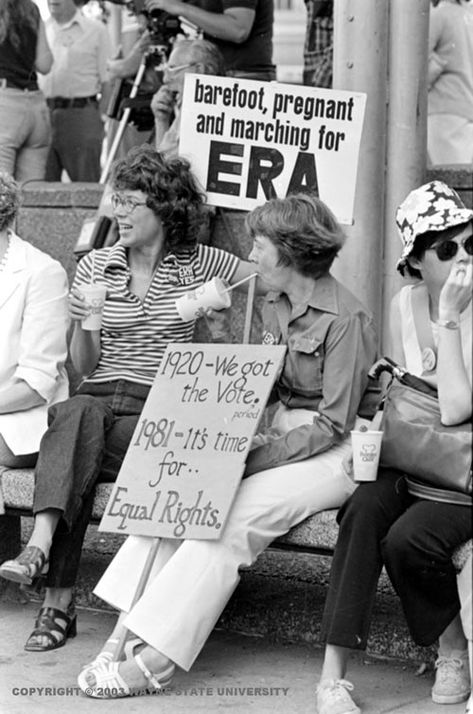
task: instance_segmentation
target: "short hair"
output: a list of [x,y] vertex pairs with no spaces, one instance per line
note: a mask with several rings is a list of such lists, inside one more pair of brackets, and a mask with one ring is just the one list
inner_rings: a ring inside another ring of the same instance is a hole
[[421,260],[428,249],[437,244],[453,239],[467,227],[470,221],[450,227],[440,231],[432,230],[418,235],[415,240],[413,247],[400,274],[404,275],[404,270],[410,277],[422,279],[422,273],[410,264],[410,259],[414,259]]
[[0,172],[0,232],[12,225],[18,213],[21,197],[21,193],[19,185],[10,175],[5,172]]
[[139,190],[147,195],[146,204],[162,222],[166,233],[165,246],[167,251],[177,252],[188,251],[195,247],[202,219],[203,196],[191,171],[189,162],[182,158],[173,158],[165,157],[151,146],[146,144],[131,148],[125,157],[115,162],[111,172],[111,185],[114,190]]
[[313,277],[320,277],[328,272],[335,258],[345,241],[343,230],[332,212],[323,201],[311,194],[301,193],[281,198],[271,199],[263,205],[256,207],[246,218],[246,225],[250,238],[260,235],[269,239],[278,250],[280,265],[292,266],[301,274]]
[[197,38],[198,39],[183,38],[177,40],[173,46],[173,52],[175,49],[188,48],[192,53],[192,55],[196,62],[201,63],[205,69],[205,74],[220,76],[225,76],[225,64],[223,56],[218,48],[215,44],[208,40]]

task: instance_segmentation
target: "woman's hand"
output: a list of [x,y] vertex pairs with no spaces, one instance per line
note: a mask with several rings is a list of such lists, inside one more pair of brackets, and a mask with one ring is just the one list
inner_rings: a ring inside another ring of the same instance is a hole
[[68,300],[69,314],[74,326],[70,344],[70,354],[74,367],[80,375],[87,376],[94,370],[98,363],[101,351],[100,330],[86,330],[82,329],[82,322],[90,314],[90,308],[86,304],[84,297],[80,292],[80,287],[70,289]]
[[203,311],[203,316],[209,330],[213,343],[234,343],[234,336],[232,332],[230,316],[230,310],[228,309],[217,310],[210,308]]
[[176,99],[175,93],[165,85],[162,85],[159,89],[153,96],[151,102],[151,109],[156,119],[161,120],[165,119],[169,121],[174,112],[174,110]]
[[453,320],[458,321],[461,312],[465,309],[472,298],[473,272],[473,262],[460,260],[453,263],[449,275],[442,288],[439,299],[439,319],[444,320]]
[[77,322],[81,322],[90,314],[90,307],[87,307],[84,297],[77,288],[72,288],[69,293],[68,300],[69,315],[71,319]]
[[[439,329],[438,357],[437,370],[439,403],[442,423],[447,426],[460,424],[470,419],[472,414],[471,395],[471,383],[466,367],[462,347],[460,329],[449,329],[444,326]],[[460,314],[467,306],[471,299],[472,283],[472,261],[460,260],[454,262],[447,278],[442,288],[439,299],[439,319],[459,323]]]

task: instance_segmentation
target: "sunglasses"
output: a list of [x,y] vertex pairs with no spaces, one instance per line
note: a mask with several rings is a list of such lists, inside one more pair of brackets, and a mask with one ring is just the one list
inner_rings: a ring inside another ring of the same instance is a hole
[[473,234],[467,237],[459,244],[453,240],[447,240],[432,246],[430,249],[436,251],[437,256],[440,261],[445,261],[450,260],[456,256],[456,255],[461,244],[465,251],[469,256],[473,255]]

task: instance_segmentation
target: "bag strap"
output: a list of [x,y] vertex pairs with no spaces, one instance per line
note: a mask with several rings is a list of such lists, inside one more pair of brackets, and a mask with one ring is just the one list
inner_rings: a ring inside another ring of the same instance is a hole
[[423,371],[421,376],[431,376],[435,371],[437,363],[437,352],[430,323],[429,298],[426,287],[422,284],[414,287],[411,292],[411,301],[414,324],[418,342],[421,352],[421,356]]
[[413,496],[425,500],[430,500],[458,505],[467,506],[471,508],[473,504],[471,491],[467,493],[440,488],[431,485],[420,481],[414,478],[410,475],[406,475],[407,491]]

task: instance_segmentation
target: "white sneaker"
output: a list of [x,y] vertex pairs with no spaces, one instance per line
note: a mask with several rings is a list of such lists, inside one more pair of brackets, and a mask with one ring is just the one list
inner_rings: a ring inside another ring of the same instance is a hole
[[471,692],[471,687],[469,669],[468,652],[455,651],[448,657],[439,655],[435,663],[436,673],[435,681],[432,691],[432,700],[438,704],[450,704],[459,703],[467,700]]
[[466,707],[465,714],[473,714],[473,692],[472,692],[467,702]]
[[361,710],[353,701],[349,693],[353,690],[353,686],[349,681],[342,679],[327,680],[318,686],[316,691],[317,697],[317,710],[318,714],[361,714]]

